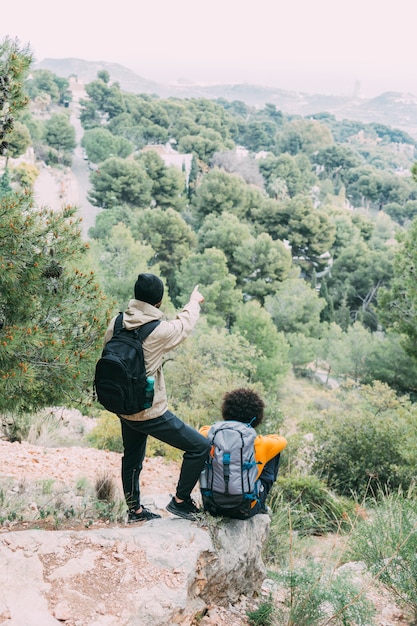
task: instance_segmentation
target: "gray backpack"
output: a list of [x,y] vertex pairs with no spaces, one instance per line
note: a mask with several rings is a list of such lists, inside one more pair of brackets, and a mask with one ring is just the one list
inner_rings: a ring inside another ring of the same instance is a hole
[[245,519],[251,516],[251,505],[253,501],[258,499],[258,469],[254,452],[255,430],[250,425],[237,421],[221,421],[212,425],[208,433],[208,438],[212,445],[211,451],[200,478],[200,488],[204,509],[213,515],[220,515],[240,519]]

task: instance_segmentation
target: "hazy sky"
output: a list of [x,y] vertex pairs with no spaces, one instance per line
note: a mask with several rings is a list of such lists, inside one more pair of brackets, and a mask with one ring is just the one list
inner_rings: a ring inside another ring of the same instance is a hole
[[69,0],[65,3],[55,0],[20,0],[6,3],[1,11],[0,37],[9,36],[30,45],[36,59],[75,57],[93,61],[105,61],[121,63],[145,78],[163,82],[184,78],[204,82],[249,82],[294,90],[324,93],[349,94],[353,92],[355,82],[360,81],[362,95],[369,97],[385,91],[407,91],[417,95],[415,0],[253,0],[210,0],[203,2],[188,0]]

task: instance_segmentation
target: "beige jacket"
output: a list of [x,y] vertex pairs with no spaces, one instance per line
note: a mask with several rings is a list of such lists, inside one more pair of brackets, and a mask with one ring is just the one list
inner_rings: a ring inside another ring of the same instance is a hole
[[[139,421],[157,418],[167,411],[168,407],[167,397],[162,367],[164,355],[176,347],[190,335],[199,318],[200,310],[200,304],[195,301],[190,301],[184,307],[182,311],[178,313],[175,319],[171,321],[162,321],[143,342],[143,349],[147,375],[155,377],[155,387],[154,398],[152,407],[141,412],[127,416],[122,416],[130,420]],[[128,330],[136,328],[149,321],[162,319],[163,314],[159,309],[147,303],[132,298],[124,314],[124,325]],[[112,336],[116,317],[111,320],[107,329],[104,342],[108,342]]]

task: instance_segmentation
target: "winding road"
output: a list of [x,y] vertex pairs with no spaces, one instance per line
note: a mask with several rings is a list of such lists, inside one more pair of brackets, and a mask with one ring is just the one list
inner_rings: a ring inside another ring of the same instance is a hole
[[60,210],[68,204],[77,206],[79,214],[82,219],[81,228],[83,238],[88,240],[88,230],[95,225],[95,219],[101,208],[93,206],[86,197],[91,186],[89,180],[90,170],[87,162],[84,158],[80,143],[83,134],[83,130],[79,118],[79,99],[86,95],[81,87],[72,85],[73,100],[70,104],[70,120],[76,131],[77,146],[73,154],[71,170],[59,170],[45,165],[41,166],[40,174],[37,179],[34,186],[34,194],[35,202],[40,206],[46,206],[54,210]]

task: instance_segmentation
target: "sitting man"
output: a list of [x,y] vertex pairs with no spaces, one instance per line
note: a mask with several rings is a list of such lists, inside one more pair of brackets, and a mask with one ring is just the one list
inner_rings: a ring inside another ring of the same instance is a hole
[[[245,464],[245,470],[251,465],[255,466],[254,471],[254,476],[257,483],[257,497],[248,502],[247,510],[236,510],[230,509],[230,517],[236,517],[243,519],[250,517],[258,513],[267,513],[266,499],[278,474],[280,455],[287,445],[287,440],[283,437],[276,434],[258,435],[252,432],[248,445],[254,447],[254,461]],[[225,393],[221,409],[223,420],[233,428],[233,422],[238,422],[254,429],[262,423],[265,405],[262,399],[253,389],[239,388]],[[212,484],[212,478],[209,486],[205,481],[207,477],[201,478],[200,483],[205,509],[213,514],[228,515],[227,508],[213,504],[210,495],[210,488]],[[213,428],[209,435],[210,426],[204,426],[199,430],[205,437],[213,435]],[[219,452],[214,439],[211,454],[211,459]],[[210,470],[215,472],[215,465],[209,463]],[[248,458],[253,457],[252,450],[248,450]],[[233,461],[226,472],[232,472]],[[222,465],[221,474],[225,471]],[[244,429],[242,434],[246,434]]]

